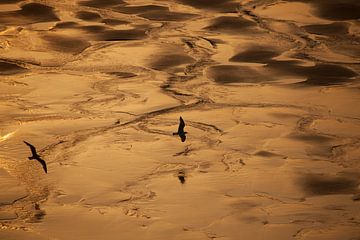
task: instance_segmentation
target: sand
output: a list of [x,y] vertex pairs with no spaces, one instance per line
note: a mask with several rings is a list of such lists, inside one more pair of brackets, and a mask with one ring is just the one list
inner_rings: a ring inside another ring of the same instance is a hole
[[[281,0],[170,0],[158,1],[120,0],[40,1],[2,0],[0,7],[0,240],[45,239],[51,240],[134,239],[139,240],[168,239],[197,240],[208,239],[235,240],[242,239],[311,240],[360,239],[360,91],[359,79],[360,47],[359,2],[354,0],[313,1]],[[38,162],[28,160],[30,152],[23,140],[34,144],[49,168],[46,175]],[[187,135],[185,143],[171,133],[177,131],[180,115],[185,120]]]

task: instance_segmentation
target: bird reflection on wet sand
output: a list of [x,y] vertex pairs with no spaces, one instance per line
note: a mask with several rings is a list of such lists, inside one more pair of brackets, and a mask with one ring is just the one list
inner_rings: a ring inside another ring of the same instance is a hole
[[181,184],[185,184],[186,180],[186,177],[184,172],[183,171],[179,171],[178,174],[178,176],[177,176]]
[[31,144],[25,141],[23,141],[28,147],[29,145],[30,151],[31,149],[32,156],[28,157],[29,160],[37,160],[42,166],[45,172],[46,173],[47,173],[47,169],[46,162],[42,159],[41,159],[40,155],[38,155],[35,147]]

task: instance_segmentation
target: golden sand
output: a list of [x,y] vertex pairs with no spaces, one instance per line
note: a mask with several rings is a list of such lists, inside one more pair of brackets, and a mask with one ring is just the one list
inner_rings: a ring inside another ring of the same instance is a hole
[[[81,0],[43,1],[1,0],[0,8],[0,239],[48,240],[177,239],[186,240],[219,239],[333,240],[360,239],[360,96],[359,92],[360,34],[360,3],[354,0],[314,1],[246,0]],[[40,163],[27,160],[31,153],[23,140],[33,143],[47,163],[48,174],[44,173]],[[171,134],[177,131],[180,115],[185,120],[186,142]]]

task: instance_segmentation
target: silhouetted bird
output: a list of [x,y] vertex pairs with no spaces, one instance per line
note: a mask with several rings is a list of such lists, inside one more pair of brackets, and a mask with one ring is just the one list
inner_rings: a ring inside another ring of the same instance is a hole
[[37,154],[36,149],[33,145],[25,141],[23,142],[31,149],[32,155],[32,156],[27,158],[30,160],[34,160],[34,159],[38,161],[42,166],[45,172],[46,173],[47,173],[47,169],[46,162]]
[[181,116],[180,117],[180,121],[178,129],[178,132],[172,134],[175,135],[179,135],[179,138],[180,136],[182,142],[184,142],[186,139],[186,135],[184,134],[188,133],[184,131],[185,123]]

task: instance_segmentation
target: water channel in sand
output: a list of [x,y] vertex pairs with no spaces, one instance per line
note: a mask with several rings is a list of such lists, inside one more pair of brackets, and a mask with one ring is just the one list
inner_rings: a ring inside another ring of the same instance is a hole
[[[0,239],[88,239],[237,239],[301,239],[352,240],[360,238],[360,107],[359,65],[360,61],[360,3],[355,0],[286,0],[161,0],[0,0]],[[31,142],[47,162],[48,174],[44,173],[40,163],[26,159],[31,153],[22,140]],[[171,134],[177,130],[180,115],[185,121],[188,134],[185,143]]]

